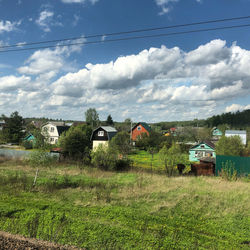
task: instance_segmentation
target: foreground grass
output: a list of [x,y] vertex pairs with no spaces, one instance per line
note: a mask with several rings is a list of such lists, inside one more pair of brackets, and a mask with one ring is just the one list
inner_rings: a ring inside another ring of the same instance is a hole
[[25,165],[3,162],[0,166],[0,229],[9,232],[56,242],[63,244],[71,244],[91,249],[132,249],[173,249],[198,249],[236,249],[249,247],[250,235],[249,231],[250,223],[250,185],[246,182],[227,182],[219,178],[197,177],[182,177],[168,178],[164,176],[136,172],[122,173],[105,172],[94,169],[85,169],[81,170],[75,166],[58,166],[48,169],[41,169],[39,175],[36,188],[31,188],[35,170]]

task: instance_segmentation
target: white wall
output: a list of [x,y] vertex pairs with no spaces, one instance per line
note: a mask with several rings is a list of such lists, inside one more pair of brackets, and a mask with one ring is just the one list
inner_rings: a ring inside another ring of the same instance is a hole
[[93,150],[94,150],[101,144],[105,146],[108,146],[108,141],[93,141]]
[[52,144],[56,144],[59,138],[59,133],[58,135],[57,127],[55,125],[51,124],[47,124],[42,127],[42,132],[41,132],[44,136],[48,136],[48,143]]

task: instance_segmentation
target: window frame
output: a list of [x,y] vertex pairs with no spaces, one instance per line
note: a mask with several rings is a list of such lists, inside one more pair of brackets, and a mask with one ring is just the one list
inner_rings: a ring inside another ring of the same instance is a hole
[[98,131],[98,136],[103,137],[104,135],[104,131],[102,130],[100,131]]

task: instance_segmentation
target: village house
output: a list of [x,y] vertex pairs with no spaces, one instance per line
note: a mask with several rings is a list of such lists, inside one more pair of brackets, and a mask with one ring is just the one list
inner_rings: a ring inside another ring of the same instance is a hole
[[51,121],[46,123],[42,126],[41,131],[42,135],[45,136],[46,139],[48,143],[53,144],[57,144],[59,138],[63,132],[67,131],[70,127],[71,126],[66,125],[65,122],[51,122]]
[[212,136],[218,138],[220,138],[223,134],[221,130],[220,130],[216,127],[215,126],[212,130]]
[[132,141],[134,141],[139,140],[137,139],[142,137],[140,136],[144,133],[146,133],[148,135],[151,130],[150,126],[146,123],[144,122],[140,122],[133,126],[133,127],[131,131],[131,137]]
[[215,145],[212,142],[208,141],[204,141],[199,143],[198,143],[191,147],[189,151],[189,160],[192,162],[196,162],[205,157],[209,157],[214,158],[216,157],[215,149]]
[[93,131],[91,136],[91,140],[93,143],[93,150],[99,146],[100,144],[105,145],[107,146],[110,140],[117,134],[117,130],[113,127],[109,126],[101,126],[99,127]]

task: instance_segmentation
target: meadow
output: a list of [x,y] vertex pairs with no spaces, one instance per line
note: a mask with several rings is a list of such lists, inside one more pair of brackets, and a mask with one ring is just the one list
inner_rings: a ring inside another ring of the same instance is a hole
[[74,164],[53,165],[49,168],[40,167],[36,186],[32,187],[36,169],[21,161],[13,161],[0,161],[0,230],[35,238],[91,249],[211,249],[249,249],[250,235],[250,187],[249,182],[240,180],[233,182],[226,181],[219,177],[195,177],[189,176],[171,177],[138,171],[120,172],[112,172],[78,166]]

